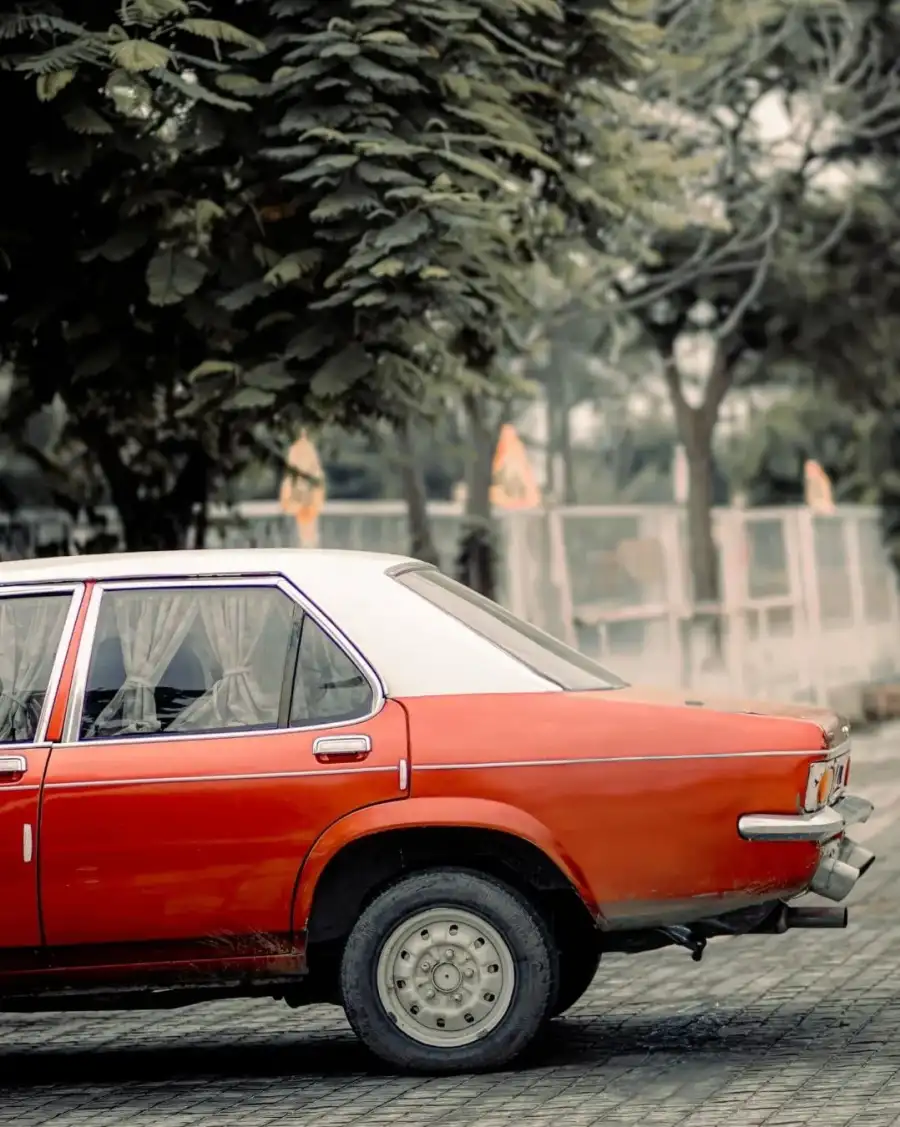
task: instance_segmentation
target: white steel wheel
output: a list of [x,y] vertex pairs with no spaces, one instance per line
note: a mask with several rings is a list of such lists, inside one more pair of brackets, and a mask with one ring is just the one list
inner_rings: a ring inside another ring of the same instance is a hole
[[513,953],[496,929],[486,920],[460,907],[447,905],[422,911],[398,925],[387,939],[379,957],[376,972],[377,995],[389,1016],[408,1037],[426,1046],[466,1046],[481,1039],[503,1020],[512,1002],[516,983],[516,968]]
[[385,1061],[406,1070],[435,1074],[472,1072],[500,1068],[523,1052],[540,1030],[557,993],[558,953],[542,915],[522,893],[486,874],[453,868],[435,868],[406,875],[375,897],[358,918],[342,952],[339,981],[341,999],[350,1024],[369,1049]]

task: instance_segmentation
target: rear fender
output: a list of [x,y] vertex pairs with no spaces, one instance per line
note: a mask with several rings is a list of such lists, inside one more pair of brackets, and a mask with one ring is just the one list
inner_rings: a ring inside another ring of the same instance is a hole
[[565,852],[548,828],[531,815],[511,805],[491,800],[470,798],[410,798],[376,805],[355,811],[332,824],[317,840],[307,856],[300,871],[292,912],[292,931],[297,935],[307,930],[317,886],[328,865],[344,847],[363,838],[394,830],[440,828],[480,829],[506,833],[528,842],[540,850],[569,881],[595,919],[600,915],[597,901],[580,869]]

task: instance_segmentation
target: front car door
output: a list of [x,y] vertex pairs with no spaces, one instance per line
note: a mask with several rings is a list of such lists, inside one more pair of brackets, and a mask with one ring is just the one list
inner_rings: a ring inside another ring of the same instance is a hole
[[79,584],[62,587],[0,588],[0,972],[9,966],[17,951],[29,963],[42,942],[35,851],[41,786],[49,754],[47,735],[49,716],[83,591]]
[[406,793],[407,729],[402,706],[385,700],[376,675],[349,643],[282,578],[103,583],[93,593],[76,668],[63,743],[53,749],[46,775],[41,820],[41,900],[46,940],[55,966],[191,965],[265,957],[273,970],[299,956],[290,934],[292,900],[300,866],[315,840],[333,821],[356,808],[402,798]]

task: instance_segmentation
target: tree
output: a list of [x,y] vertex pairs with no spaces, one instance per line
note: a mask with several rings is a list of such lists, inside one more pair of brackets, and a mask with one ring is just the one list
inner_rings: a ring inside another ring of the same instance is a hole
[[[226,142],[220,116],[247,108],[222,90],[231,74],[218,56],[222,40],[253,46],[254,40],[227,24],[199,17],[200,6],[177,0],[136,0],[120,5],[67,5],[65,18],[51,5],[21,5],[0,24],[0,37],[10,44],[0,71],[0,85],[7,104],[17,104],[18,126],[8,149],[2,228],[5,300],[0,309],[3,351],[15,362],[15,383],[5,422],[8,433],[20,434],[23,420],[48,403],[61,401],[67,418],[62,443],[90,464],[82,477],[70,474],[63,490],[72,504],[93,500],[96,466],[121,519],[126,544],[131,548],[180,546],[218,479],[238,465],[253,434],[239,417],[186,417],[194,396],[184,374],[204,359],[212,339],[229,337],[231,329],[210,285],[219,265],[209,252],[216,224],[226,224],[241,207],[223,172],[240,142]],[[32,455],[47,464],[47,452],[30,449]]]
[[[864,127],[856,108],[864,100],[874,122],[890,112],[891,100],[885,83],[876,81],[863,62],[871,30],[861,6],[852,4],[714,3],[703,0],[659,0],[656,18],[682,63],[650,77],[644,96],[657,106],[661,124],[680,151],[704,148],[715,158],[708,172],[697,180],[699,204],[682,230],[653,239],[654,265],[619,283],[625,311],[638,318],[648,339],[658,348],[678,428],[689,463],[688,525],[695,598],[702,604],[718,600],[718,566],[711,522],[711,456],[713,435],[724,399],[734,386],[766,377],[771,342],[787,342],[788,324],[781,304],[801,261],[816,264],[840,235],[847,208],[825,175],[840,157],[836,143],[857,136]],[[707,370],[693,384],[684,364],[684,345],[705,345]],[[810,205],[823,206],[832,219],[828,231],[808,229],[803,218]],[[781,129],[765,128],[764,114],[781,118]]]
[[[352,423],[376,415],[402,420],[426,403],[441,404],[462,383],[473,403],[491,389],[499,374],[480,362],[463,331],[477,324],[501,326],[523,308],[516,275],[540,236],[574,216],[599,231],[632,185],[614,183],[604,198],[574,165],[574,150],[616,133],[611,124],[590,138],[584,104],[604,105],[607,87],[588,73],[602,64],[604,78],[625,73],[635,50],[633,28],[599,3],[558,4],[553,0],[482,0],[467,6],[424,0],[346,0],[326,8],[309,0],[221,5],[217,11],[235,21],[208,20],[184,0],[133,0],[120,7],[20,5],[1,32],[12,44],[2,82],[16,101],[22,76],[38,85],[12,159],[15,229],[3,233],[9,267],[2,339],[16,360],[20,414],[58,394],[65,401],[73,429],[98,455],[129,530],[130,541],[178,542],[210,480],[230,471],[260,421]],[[152,534],[149,507],[171,514]],[[39,212],[41,225],[21,221]],[[451,354],[464,347],[464,366]]]

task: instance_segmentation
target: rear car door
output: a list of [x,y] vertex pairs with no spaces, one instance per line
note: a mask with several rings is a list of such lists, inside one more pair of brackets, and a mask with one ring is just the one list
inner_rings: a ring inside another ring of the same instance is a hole
[[285,579],[263,578],[102,584],[94,591],[75,672],[63,743],[53,749],[45,780],[41,830],[41,899],[46,938],[56,964],[193,961],[288,949],[293,890],[305,855],[330,822],[359,807],[403,798],[407,792],[407,729],[402,706],[384,699],[376,674],[345,637],[317,614]]
[[42,942],[35,857],[40,791],[49,752],[46,736],[50,710],[83,589],[74,585],[62,587],[29,587],[0,589],[0,950],[0,967],[15,949],[37,948]]

